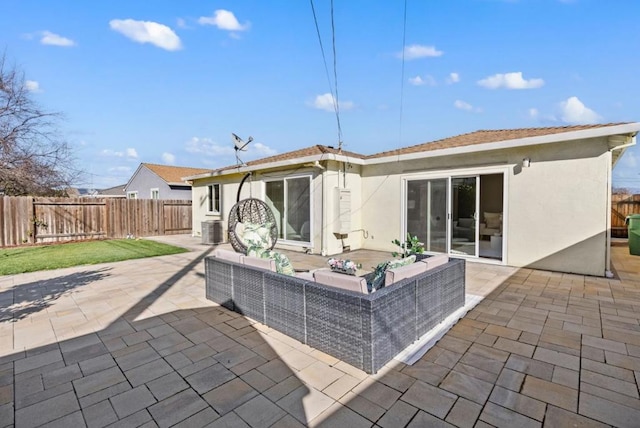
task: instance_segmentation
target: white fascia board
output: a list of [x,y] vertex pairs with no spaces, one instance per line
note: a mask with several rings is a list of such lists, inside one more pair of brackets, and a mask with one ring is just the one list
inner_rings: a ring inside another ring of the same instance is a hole
[[330,154],[314,155],[278,161],[249,166],[245,165],[238,168],[231,168],[221,171],[215,171],[182,178],[182,179],[191,181],[196,180],[229,175],[234,174],[240,174],[274,168],[299,165],[307,163],[312,163],[316,161],[322,161],[329,160],[361,165],[364,164],[363,159],[342,155]]
[[365,164],[377,164],[398,161],[411,160],[452,155],[473,153],[494,150],[506,149],[536,145],[554,143],[622,134],[634,134],[640,131],[640,123],[634,123],[573,131],[562,133],[550,134],[539,136],[485,143],[420,152],[386,156],[381,158],[367,159]]

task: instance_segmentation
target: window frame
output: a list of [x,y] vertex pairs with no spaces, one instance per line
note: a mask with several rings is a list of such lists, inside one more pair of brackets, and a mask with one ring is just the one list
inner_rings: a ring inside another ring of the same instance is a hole
[[[159,188],[151,188],[150,191],[150,199],[155,200],[161,199],[160,198],[160,193]],[[154,199],[154,192],[156,192],[156,196]]]
[[128,191],[127,194],[127,199],[132,199],[137,200],[138,198],[138,191]]
[[[222,187],[220,183],[212,183],[207,185],[207,214],[220,214],[222,211],[222,197],[221,193],[222,191]],[[217,201],[217,207],[215,206]]]

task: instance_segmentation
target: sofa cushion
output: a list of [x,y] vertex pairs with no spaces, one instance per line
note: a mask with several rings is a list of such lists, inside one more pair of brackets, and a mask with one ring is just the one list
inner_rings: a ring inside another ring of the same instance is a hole
[[429,270],[435,268],[435,267],[443,265],[449,262],[449,256],[446,254],[440,254],[432,256],[431,256],[420,261],[423,263],[427,265],[427,270]]
[[213,256],[229,261],[237,263],[242,263],[243,255],[234,251],[218,248],[213,251]]
[[391,269],[387,269],[385,276],[385,288],[403,279],[417,275],[426,271],[428,266],[424,263],[414,263],[407,265]]
[[329,270],[318,270],[313,273],[315,281],[321,284],[352,291],[368,294],[367,282],[364,277],[359,277],[333,272]]
[[247,256],[243,257],[243,264],[275,272],[277,272],[275,260],[268,258],[262,258]]

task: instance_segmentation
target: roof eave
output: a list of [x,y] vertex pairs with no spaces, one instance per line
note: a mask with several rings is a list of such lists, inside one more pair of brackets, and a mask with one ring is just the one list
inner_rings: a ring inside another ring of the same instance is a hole
[[274,162],[262,163],[255,165],[244,165],[237,168],[230,168],[223,170],[217,170],[205,173],[187,177],[182,179],[191,181],[215,177],[226,176],[234,174],[243,174],[249,172],[254,172],[267,169],[279,168],[298,165],[320,161],[329,160],[341,162],[347,162],[352,164],[363,165],[365,161],[360,158],[330,153],[318,154],[291,159],[283,160]]
[[640,122],[579,130],[562,133],[549,134],[545,135],[500,141],[468,145],[464,146],[396,155],[391,155],[378,158],[371,158],[366,160],[366,165],[408,160],[445,156],[450,155],[465,154],[504,149],[569,141],[615,135],[627,134],[632,136],[640,131]]

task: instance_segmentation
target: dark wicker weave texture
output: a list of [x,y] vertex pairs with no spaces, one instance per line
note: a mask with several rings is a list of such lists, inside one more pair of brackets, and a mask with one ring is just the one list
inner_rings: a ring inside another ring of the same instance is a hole
[[228,234],[230,242],[235,251],[244,254],[247,252],[247,246],[236,233],[236,227],[239,223],[270,224],[271,245],[270,249],[273,249],[277,241],[278,235],[278,230],[275,218],[272,211],[264,201],[254,198],[247,198],[236,203],[230,211],[228,222]]
[[465,260],[451,259],[448,263],[411,278],[406,279],[367,295],[339,289],[299,278],[286,276],[257,268],[208,257],[205,262],[207,298],[240,312],[317,349],[327,353],[369,373],[375,373],[405,348],[426,333],[465,303]]

